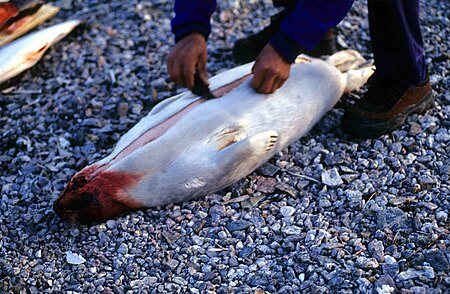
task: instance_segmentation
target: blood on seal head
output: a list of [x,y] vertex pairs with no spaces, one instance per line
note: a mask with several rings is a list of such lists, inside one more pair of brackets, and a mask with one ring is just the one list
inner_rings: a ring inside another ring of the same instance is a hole
[[54,204],[53,208],[57,215],[62,218],[71,221],[75,221],[84,224],[90,224],[94,222],[101,222],[115,217],[124,212],[141,208],[142,206],[134,200],[130,199],[127,194],[127,190],[134,186],[139,180],[141,176],[128,173],[105,171],[100,172],[90,179],[90,174],[96,170],[95,166],[90,166],[80,172],[71,179],[66,188]]

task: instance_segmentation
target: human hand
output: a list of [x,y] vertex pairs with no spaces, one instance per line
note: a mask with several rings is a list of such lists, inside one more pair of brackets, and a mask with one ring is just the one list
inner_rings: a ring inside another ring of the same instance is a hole
[[271,45],[267,44],[258,56],[252,68],[252,72],[254,75],[251,85],[257,92],[265,94],[269,94],[274,93],[277,89],[281,87],[288,78],[290,74],[290,70],[291,64],[285,61]]
[[177,43],[169,55],[168,58],[167,64],[169,76],[171,80],[180,86],[190,88],[194,88],[194,74],[196,67],[201,78],[207,83],[208,77],[206,69],[207,55],[206,41],[204,35],[195,32],[186,36]]

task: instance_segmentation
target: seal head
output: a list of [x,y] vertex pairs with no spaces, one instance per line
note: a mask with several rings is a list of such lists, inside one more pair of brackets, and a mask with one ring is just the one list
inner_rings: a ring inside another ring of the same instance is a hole
[[81,171],[73,177],[59,198],[55,202],[53,207],[55,212],[60,218],[85,224],[90,224],[94,222],[101,222],[116,217],[124,212],[137,209],[142,206],[128,196],[126,191],[136,183],[141,177],[128,173],[104,171],[95,174],[96,166],[90,166]]

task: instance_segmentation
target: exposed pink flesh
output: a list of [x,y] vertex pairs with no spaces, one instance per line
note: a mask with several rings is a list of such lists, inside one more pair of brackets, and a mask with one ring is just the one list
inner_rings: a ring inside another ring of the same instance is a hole
[[156,139],[162,135],[171,127],[183,116],[190,110],[196,106],[204,102],[204,98],[199,100],[195,101],[184,108],[175,114],[159,124],[153,127],[144,133],[132,143],[122,150],[113,160],[119,160],[125,157],[129,154],[141,147],[151,142]]
[[227,93],[234,89],[244,82],[247,78],[249,78],[251,74],[248,74],[230,83],[212,91],[212,94],[216,97],[221,97]]
[[[195,101],[184,108],[177,113],[167,119],[159,124],[151,128],[144,133],[132,143],[121,151],[113,160],[119,160],[141,147],[151,142],[156,139],[162,135],[171,127],[183,116],[189,111],[196,106],[206,101],[204,98],[199,100]],[[217,89],[212,92],[214,96],[218,98],[221,97],[232,90],[237,87],[245,81],[250,75],[249,74],[229,84],[223,86]]]
[[[161,136],[169,129],[183,116],[190,110],[198,105],[207,101],[206,99],[200,99],[193,102],[187,106],[164,121],[156,125],[145,132],[139,137],[114,157],[110,162],[98,167],[98,168],[89,175],[85,176],[88,181],[95,177],[99,173],[106,169],[117,161],[122,159],[130,154],[139,148],[153,141]],[[248,74],[236,80],[213,91],[212,92],[216,99],[221,97],[227,93],[234,89],[244,82],[252,74]]]

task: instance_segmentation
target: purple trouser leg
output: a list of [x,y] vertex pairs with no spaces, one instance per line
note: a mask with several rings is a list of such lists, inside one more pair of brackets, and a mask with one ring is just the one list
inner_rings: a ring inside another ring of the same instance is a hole
[[384,1],[368,0],[370,30],[372,47],[377,71],[381,73],[406,83],[416,85],[425,80],[426,76],[426,68],[422,36],[420,31],[419,8],[419,0],[388,0]]

